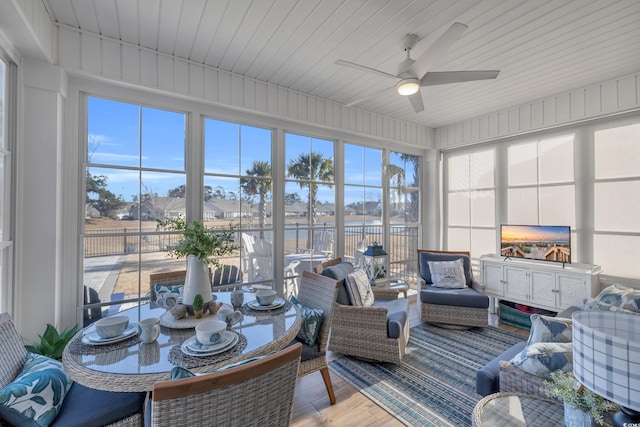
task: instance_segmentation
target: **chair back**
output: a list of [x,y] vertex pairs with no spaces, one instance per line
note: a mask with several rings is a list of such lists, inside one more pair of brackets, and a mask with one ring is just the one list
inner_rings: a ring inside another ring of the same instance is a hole
[[3,388],[11,382],[21,371],[27,356],[27,351],[24,346],[22,338],[16,329],[9,313],[0,313],[0,341],[2,344],[0,347],[0,388]]
[[328,256],[333,254],[333,241],[332,234],[326,230],[316,231],[313,237],[313,253],[321,255]]
[[241,270],[237,266],[233,265],[222,265],[214,270],[212,280],[212,290],[222,287],[222,288],[226,288],[231,287],[225,285],[241,284],[243,281],[243,275]]
[[308,271],[304,271],[299,286],[297,300],[305,306],[312,308],[320,309],[324,311],[324,317],[317,338],[320,351],[325,351],[327,347],[329,336],[338,290],[339,282],[326,276]]
[[208,374],[182,379],[154,383],[151,399],[151,425],[157,427],[183,425],[203,426],[208,425],[267,426],[286,426],[290,424],[293,406],[293,400],[301,352],[301,344],[296,344],[271,355],[238,366]]
[[471,264],[470,253],[469,251],[443,251],[433,250],[417,249],[418,257],[418,266],[419,276],[428,283],[431,283],[431,275],[426,261],[448,261],[463,258],[465,278],[468,286],[471,286],[473,279],[473,273]]
[[325,267],[326,268],[335,265],[339,264],[342,262],[342,258],[338,257],[338,258],[333,259],[317,265],[314,268],[314,272],[320,274],[321,274]]

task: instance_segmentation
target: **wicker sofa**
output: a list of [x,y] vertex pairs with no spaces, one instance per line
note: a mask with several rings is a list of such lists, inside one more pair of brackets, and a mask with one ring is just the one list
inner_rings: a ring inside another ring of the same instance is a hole
[[[503,352],[479,370],[476,372],[476,392],[483,396],[499,392],[521,392],[529,394],[542,395],[539,390],[545,378],[526,372],[512,364],[508,362],[525,348],[527,341],[528,340],[524,339]],[[572,306],[557,314],[558,318],[571,318],[571,314],[576,311],[580,310],[580,308]]]
[[373,306],[352,306],[347,293],[345,282],[346,276],[354,271],[353,265],[349,262],[343,262],[337,259],[316,267],[316,271],[339,282],[338,293],[328,349],[332,351],[368,360],[395,363],[401,363],[409,337],[409,303],[407,299],[398,299],[398,291],[386,292],[374,290],[375,300]]

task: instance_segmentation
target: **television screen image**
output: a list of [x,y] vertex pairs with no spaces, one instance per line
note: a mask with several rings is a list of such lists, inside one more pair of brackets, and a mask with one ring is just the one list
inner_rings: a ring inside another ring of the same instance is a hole
[[569,226],[543,226],[521,225],[501,225],[501,255],[506,257],[559,262],[566,263],[571,263],[571,232]]

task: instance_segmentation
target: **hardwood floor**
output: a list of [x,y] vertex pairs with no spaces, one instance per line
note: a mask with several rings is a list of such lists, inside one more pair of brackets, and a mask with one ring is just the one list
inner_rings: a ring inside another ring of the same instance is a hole
[[[294,408],[291,426],[301,427],[330,426],[402,426],[403,424],[338,376],[332,373],[331,377],[336,397],[336,404],[331,406],[320,373],[318,372],[306,376],[298,380],[294,401]],[[520,333],[525,337],[529,336],[528,332],[501,323],[496,315],[490,315],[489,324],[502,329]],[[419,309],[414,296],[410,304],[410,323],[411,327],[421,323]],[[329,361],[336,356],[329,352]]]

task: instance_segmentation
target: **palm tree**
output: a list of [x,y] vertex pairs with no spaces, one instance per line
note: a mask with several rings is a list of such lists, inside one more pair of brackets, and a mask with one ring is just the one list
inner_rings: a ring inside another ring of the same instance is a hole
[[316,210],[317,208],[317,193],[319,180],[330,188],[334,187],[331,183],[334,178],[334,168],[332,159],[324,157],[322,154],[312,152],[309,154],[300,154],[298,158],[290,161],[287,168],[289,176],[300,180],[299,183],[300,187],[309,189],[309,209],[312,225],[315,225],[317,216]]
[[245,194],[252,196],[257,194],[259,197],[259,215],[260,237],[262,240],[264,237],[264,228],[266,217],[266,203],[267,195],[271,188],[271,167],[269,163],[264,161],[254,161],[251,169],[246,170],[246,174],[250,176],[254,176],[257,178],[242,178],[240,184]]

